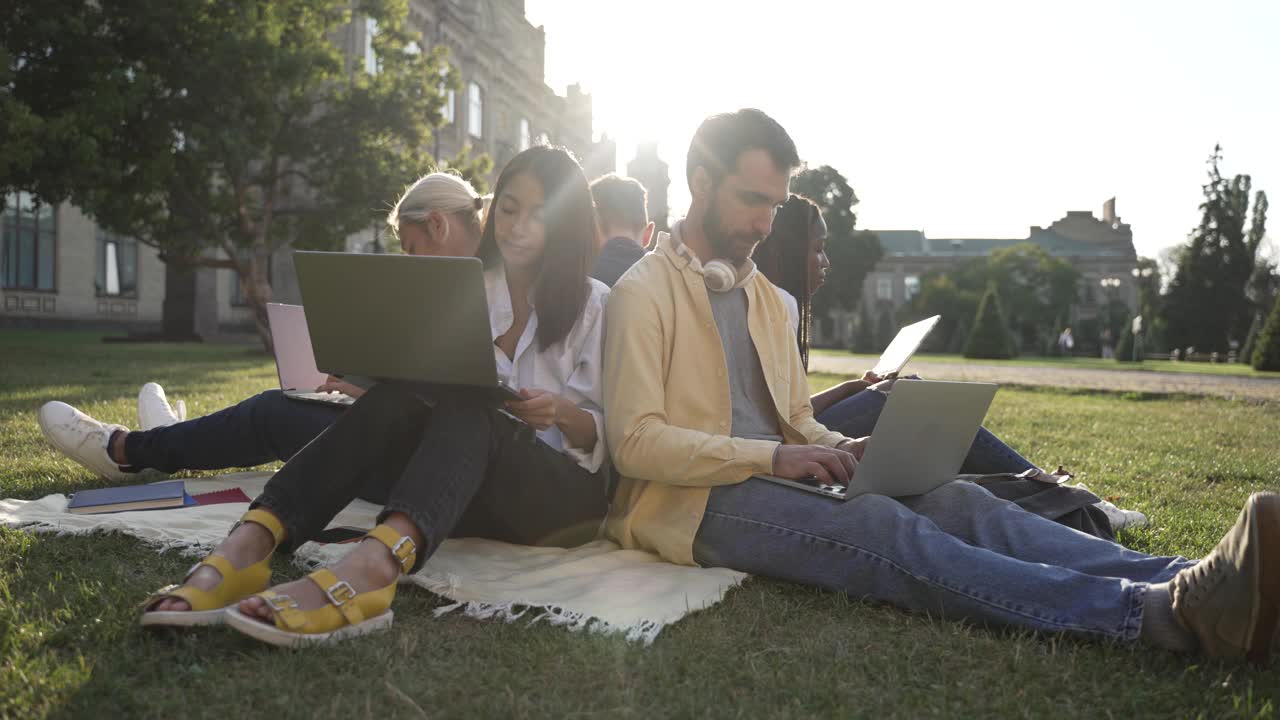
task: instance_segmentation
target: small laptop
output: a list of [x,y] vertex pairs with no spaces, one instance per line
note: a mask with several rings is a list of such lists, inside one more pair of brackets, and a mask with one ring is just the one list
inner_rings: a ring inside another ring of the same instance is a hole
[[926,319],[901,328],[894,338],[882,354],[872,372],[883,379],[896,375],[904,367],[939,321],[941,316],[936,315]]
[[373,381],[396,380],[487,388],[500,400],[524,398],[498,378],[481,260],[474,258],[296,251],[294,260],[317,370],[363,386]]
[[870,436],[862,458],[849,485],[821,485],[814,479],[795,481],[768,475],[756,475],[762,479],[841,500],[868,493],[897,497],[926,493],[954,479],[970,449],[997,389],[996,384],[902,379],[896,382]]
[[269,327],[281,390],[285,396],[295,400],[333,404],[350,405],[355,399],[343,393],[318,392],[314,390],[327,381],[328,375],[317,369],[307,325],[305,313],[302,306],[276,303],[267,303]]

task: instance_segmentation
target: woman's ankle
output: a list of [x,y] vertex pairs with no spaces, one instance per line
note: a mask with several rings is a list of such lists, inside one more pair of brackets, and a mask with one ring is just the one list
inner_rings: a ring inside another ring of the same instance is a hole
[[258,523],[250,521],[239,524],[228,536],[224,541],[220,549],[225,549],[236,555],[245,556],[251,556],[257,560],[264,558],[272,552],[276,546],[275,537],[269,529]]
[[130,465],[126,454],[125,445],[125,439],[130,432],[127,430],[116,430],[111,435],[108,442],[108,454],[112,462],[122,467],[127,467]]

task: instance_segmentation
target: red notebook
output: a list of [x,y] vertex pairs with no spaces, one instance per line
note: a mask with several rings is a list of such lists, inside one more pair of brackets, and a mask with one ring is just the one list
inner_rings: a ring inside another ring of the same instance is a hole
[[239,488],[232,488],[227,490],[215,491],[191,495],[191,497],[197,506],[231,503],[248,503],[252,501],[243,490]]

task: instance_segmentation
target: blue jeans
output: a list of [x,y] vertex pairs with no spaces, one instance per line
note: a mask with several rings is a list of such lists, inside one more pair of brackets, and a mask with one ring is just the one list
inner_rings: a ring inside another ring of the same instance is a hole
[[[849,437],[863,437],[871,435],[877,420],[888,398],[886,394],[874,389],[868,389],[857,393],[831,406],[815,418],[826,427]],[[968,455],[960,468],[959,473],[984,475],[1003,473],[1017,474],[1036,466],[984,428],[980,428]]]
[[1081,533],[1027,512],[970,482],[951,482],[927,494],[898,498],[866,494],[843,502],[754,478],[739,484],[713,488],[694,545],[694,560],[701,566],[718,566],[825,588],[944,618],[1130,641],[1138,637],[1147,585],[1166,581],[1192,563],[1184,558],[1151,556]]
[[148,431],[131,432],[125,437],[124,448],[130,471],[151,468],[171,473],[181,470],[215,470],[227,468],[250,467],[278,460],[287,460],[319,435],[343,414],[345,407],[289,399],[279,390],[270,390],[214,413],[195,419]]

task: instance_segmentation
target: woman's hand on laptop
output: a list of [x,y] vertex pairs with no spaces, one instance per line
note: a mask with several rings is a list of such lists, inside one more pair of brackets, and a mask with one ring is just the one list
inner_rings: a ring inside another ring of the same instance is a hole
[[366,391],[364,389],[349,383],[344,382],[334,376],[330,375],[324,383],[316,388],[315,392],[322,393],[335,392],[345,394],[353,398],[360,398]]
[[857,460],[848,450],[815,445],[782,445],[778,446],[773,458],[773,475],[792,480],[803,480],[810,477],[816,478],[821,484],[828,485],[834,484],[847,485],[855,472]]

